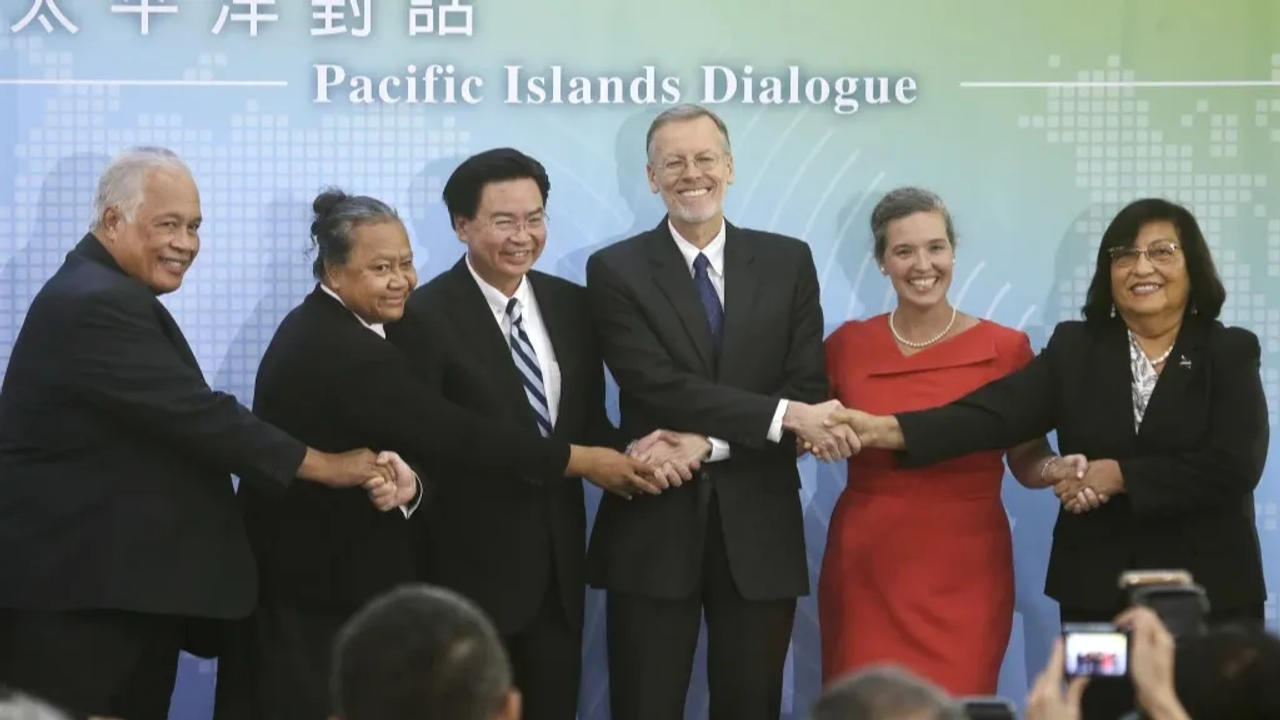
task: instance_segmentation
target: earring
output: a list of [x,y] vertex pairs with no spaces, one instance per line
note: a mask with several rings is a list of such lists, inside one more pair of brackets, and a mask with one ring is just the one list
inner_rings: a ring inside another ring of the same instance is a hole
[[882,274],[887,274],[885,266],[881,265],[879,269]]

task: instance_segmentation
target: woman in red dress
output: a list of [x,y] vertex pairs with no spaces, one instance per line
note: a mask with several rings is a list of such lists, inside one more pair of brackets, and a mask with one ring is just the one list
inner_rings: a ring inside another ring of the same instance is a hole
[[[868,449],[848,461],[848,482],[833,511],[819,586],[824,684],[854,669],[877,663],[899,664],[958,695],[993,694],[1012,623],[1014,598],[1010,530],[1000,495],[1004,467],[1001,452],[981,452],[923,468],[899,468],[892,452]],[[953,231],[949,214],[937,195],[913,187],[889,192],[872,213],[875,254],[898,296],[897,308],[889,314],[843,324],[826,340],[826,365],[834,397],[847,406],[881,415],[938,406],[1028,364],[1033,356],[1025,333],[958,312],[946,299],[955,261]],[[1043,438],[1003,452],[1015,477],[1026,487],[1044,487],[1076,471],[1076,458],[1056,459]]]

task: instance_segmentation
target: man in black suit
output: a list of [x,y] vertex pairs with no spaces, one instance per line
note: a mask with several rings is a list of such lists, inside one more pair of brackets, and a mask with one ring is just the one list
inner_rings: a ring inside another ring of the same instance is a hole
[[79,713],[114,715],[139,720],[165,717],[176,671],[177,652],[213,620],[247,615],[256,596],[255,570],[228,473],[286,485],[297,477],[337,487],[358,486],[384,474],[369,449],[336,455],[315,451],[249,413],[230,396],[209,389],[183,334],[156,296],[176,290],[199,249],[200,204],[197,189],[186,166],[169,150],[139,147],[119,155],[102,174],[95,199],[94,226],[34,299],[14,346],[0,401],[0,681],[55,701]]
[[685,105],[661,113],[650,126],[647,139],[649,188],[661,196],[670,214],[652,230],[598,251],[587,263],[588,291],[606,362],[619,383],[623,430],[633,436],[659,426],[711,437],[703,471],[693,484],[624,504],[606,496],[598,514],[588,556],[589,582],[607,589],[611,703],[614,720],[681,717],[703,610],[709,627],[708,668],[712,718],[776,720],[780,711],[782,674],[797,596],[809,592],[795,456],[798,436],[824,458],[847,456],[857,448],[851,432],[830,433],[821,424],[832,404],[816,405],[827,397],[818,286],[809,248],[801,240],[730,226],[723,218],[723,194],[733,179],[733,159],[724,122],[705,108]]
[[[584,291],[579,285],[531,269],[544,248],[547,236],[545,202],[551,185],[541,164],[516,150],[501,147],[470,157],[455,170],[442,191],[455,231],[468,250],[458,263],[414,292],[409,303],[431,341],[427,353],[413,353],[416,366],[446,398],[473,411],[567,441],[623,448],[625,441],[605,416],[603,363],[596,347]],[[585,514],[583,484],[531,469],[495,472],[470,461],[446,463],[434,470],[439,496],[426,512],[425,579],[457,590],[475,600],[494,620],[511,657],[517,686],[524,697],[525,717],[535,720],[572,720],[577,708],[584,598]],[[635,444],[643,451],[658,438],[652,433]],[[679,474],[665,474],[658,482],[680,484]],[[706,441],[688,435],[678,441],[690,445]]]

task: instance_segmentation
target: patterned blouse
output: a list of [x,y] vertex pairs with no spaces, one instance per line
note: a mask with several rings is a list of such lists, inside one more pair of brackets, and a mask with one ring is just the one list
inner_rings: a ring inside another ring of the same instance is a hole
[[1160,357],[1153,361],[1148,357],[1138,342],[1137,338],[1132,331],[1128,331],[1130,361],[1132,382],[1131,389],[1135,432],[1138,432],[1147,407],[1159,376],[1155,368],[1156,364],[1167,359],[1172,347]]

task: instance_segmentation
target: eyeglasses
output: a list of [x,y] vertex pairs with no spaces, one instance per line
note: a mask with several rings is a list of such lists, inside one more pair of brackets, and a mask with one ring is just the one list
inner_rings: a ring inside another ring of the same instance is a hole
[[490,219],[490,224],[495,230],[504,235],[513,235],[522,229],[532,233],[540,232],[545,228],[548,218],[544,213],[527,217],[523,220],[518,220],[512,216],[504,215]]
[[1113,247],[1108,250],[1113,266],[1119,268],[1129,268],[1136,265],[1139,257],[1144,255],[1153,265],[1166,266],[1173,263],[1177,253],[1178,245],[1172,242],[1157,242],[1148,246],[1145,250],[1131,247]]
[[692,158],[673,156],[668,157],[662,160],[658,167],[662,174],[671,177],[678,177],[684,174],[691,163],[702,172],[706,173],[715,169],[724,158],[720,155],[708,153],[701,153]]

